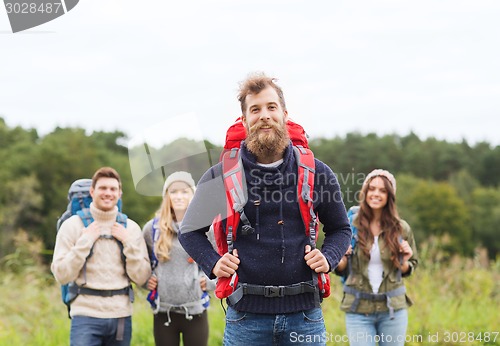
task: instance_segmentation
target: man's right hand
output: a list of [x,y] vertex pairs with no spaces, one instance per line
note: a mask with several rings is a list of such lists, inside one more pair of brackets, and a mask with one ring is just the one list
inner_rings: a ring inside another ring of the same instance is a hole
[[240,261],[238,257],[237,250],[235,248],[232,253],[234,254],[226,253],[219,259],[215,265],[213,271],[212,269],[213,274],[217,277],[229,277],[235,273],[238,268]]
[[93,240],[94,243],[100,236],[101,230],[100,231],[100,226],[95,223],[97,222],[92,222],[89,226],[83,229],[82,234],[82,235],[86,235]]

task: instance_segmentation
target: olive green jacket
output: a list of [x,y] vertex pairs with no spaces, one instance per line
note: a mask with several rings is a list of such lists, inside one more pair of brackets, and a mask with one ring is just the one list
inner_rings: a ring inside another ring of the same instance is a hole
[[[337,275],[347,277],[345,284],[361,292],[373,293],[368,276],[368,266],[369,260],[356,246],[354,252],[350,257],[351,273],[349,276],[348,265],[345,270],[341,272],[335,271]],[[383,237],[378,237],[378,243],[384,268],[383,275],[383,279],[379,288],[379,295],[398,288],[404,285],[403,279],[398,280],[398,270],[391,261],[391,253],[384,241]],[[362,313],[364,314],[368,313],[385,312],[389,310],[386,301],[372,301],[364,299],[359,299],[359,304],[355,311],[350,311],[356,296],[345,292],[340,306],[342,310],[348,312]],[[412,249],[413,253],[412,257],[408,261],[410,268],[402,277],[407,277],[411,275],[415,269],[418,263],[418,256],[414,237],[410,227],[407,222],[401,220],[403,239],[407,241]],[[406,294],[393,297],[390,301],[394,310],[407,308],[413,304],[410,298]]]

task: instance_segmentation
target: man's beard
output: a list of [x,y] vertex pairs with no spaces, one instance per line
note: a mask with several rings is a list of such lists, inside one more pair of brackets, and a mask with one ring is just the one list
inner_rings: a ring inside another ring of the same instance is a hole
[[[250,152],[254,154],[257,158],[268,157],[283,153],[289,144],[289,136],[286,125],[285,123],[279,124],[273,121],[274,122],[263,123],[259,122],[251,127],[249,130],[247,127],[247,137],[245,141],[247,147]],[[267,133],[263,133],[258,131],[262,125],[269,125],[273,131]]]

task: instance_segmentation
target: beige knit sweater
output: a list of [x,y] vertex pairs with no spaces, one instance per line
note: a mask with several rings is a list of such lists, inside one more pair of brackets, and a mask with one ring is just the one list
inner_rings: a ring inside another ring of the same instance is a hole
[[[133,220],[127,219],[127,238],[123,243],[123,252],[126,257],[126,273],[120,248],[115,239],[99,238],[94,244],[92,256],[87,260],[86,277],[86,287],[95,289],[106,290],[122,289],[130,284],[128,278],[140,286],[146,283],[151,274],[150,264],[146,247],[140,227]],[[79,285],[84,284],[83,266],[92,246],[92,241],[87,235],[81,234],[84,227],[79,216],[73,216],[63,223],[57,235],[51,269],[56,279],[61,285],[74,281]],[[86,316],[100,318],[118,318],[132,315],[132,305],[127,295],[117,295],[110,297],[80,295],[71,303],[70,316]],[[91,203],[90,210],[95,222],[101,225],[101,235],[110,235],[112,225],[116,222],[117,209],[106,212],[99,210]]]

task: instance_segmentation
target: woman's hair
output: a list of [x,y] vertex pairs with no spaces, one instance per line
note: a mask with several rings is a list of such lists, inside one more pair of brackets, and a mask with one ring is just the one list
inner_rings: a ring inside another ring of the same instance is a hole
[[[155,216],[158,217],[158,222],[160,234],[159,235],[158,240],[155,245],[155,253],[157,257],[160,262],[167,262],[170,258],[170,251],[172,244],[173,239],[176,232],[173,226],[173,222],[177,222],[176,217],[172,207],[171,199],[167,188],[160,207]],[[192,191],[191,200],[194,194],[194,188],[186,184],[186,188],[188,188]]]
[[398,255],[399,253],[399,238],[402,234],[402,229],[399,216],[396,205],[394,189],[388,179],[384,176],[374,176],[363,185],[360,196],[361,198],[360,208],[357,217],[353,223],[358,229],[358,238],[357,245],[362,252],[370,259],[370,251],[374,238],[370,230],[370,222],[374,216],[373,211],[366,201],[366,197],[370,182],[376,177],[380,177],[384,183],[385,188],[387,192],[387,203],[383,208],[380,223],[381,229],[385,231],[380,234],[391,251],[391,259],[395,266],[399,268],[400,266]]

